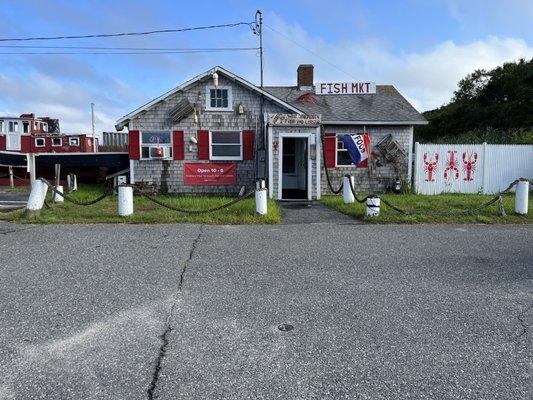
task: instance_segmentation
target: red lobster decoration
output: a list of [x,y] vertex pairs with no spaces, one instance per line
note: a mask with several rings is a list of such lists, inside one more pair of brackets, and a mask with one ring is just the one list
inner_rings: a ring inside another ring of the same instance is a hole
[[463,168],[466,173],[466,177],[463,179],[466,181],[472,181],[473,179],[473,173],[475,172],[478,154],[475,152],[471,153],[469,157],[467,152],[463,152],[462,156]]
[[427,178],[424,180],[428,182],[433,182],[435,181],[434,176],[435,171],[436,173],[439,157],[440,156],[436,153],[434,154],[434,158],[428,157],[428,153],[424,153],[423,159],[424,163],[424,169],[427,174]]
[[448,157],[446,163],[446,167],[444,171],[444,179],[448,179],[449,175],[449,172],[453,172],[455,173],[451,175],[456,179],[460,178],[459,177],[459,169],[457,163],[456,157],[457,151],[448,151]]

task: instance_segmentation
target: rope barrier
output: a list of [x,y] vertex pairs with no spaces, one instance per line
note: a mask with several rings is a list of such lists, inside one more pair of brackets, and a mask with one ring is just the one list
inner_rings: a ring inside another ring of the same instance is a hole
[[97,203],[113,193],[113,189],[108,189],[100,196],[90,201],[84,202],[74,199],[66,195],[58,190],[49,182],[43,178],[38,178],[43,182],[50,188],[52,192],[63,197],[67,201],[77,205],[84,206],[89,206]]
[[[235,198],[228,202],[218,206],[207,209],[186,209],[170,205],[163,202],[148,194],[143,192],[137,187],[133,187],[135,192],[137,193],[158,205],[171,210],[183,213],[196,214],[208,213],[220,210],[231,206],[249,197],[255,193],[255,189],[250,190],[250,191]],[[244,187],[244,185],[241,189],[241,193]]]
[[[469,214],[474,213],[491,206],[498,201],[500,202],[499,207],[499,214],[504,215],[502,195],[508,192],[519,182],[523,180],[532,181],[530,180],[521,178],[514,181],[504,190],[495,195],[494,197],[480,206],[472,209],[466,209],[454,211],[446,211],[440,212],[432,210],[431,215],[440,215]],[[391,209],[404,215],[422,215],[425,213],[415,213],[404,210],[396,206],[386,199],[375,195],[368,196],[363,199],[358,199],[357,195],[350,179],[348,179],[351,191],[358,203],[363,203],[369,198],[380,198],[381,201]]]

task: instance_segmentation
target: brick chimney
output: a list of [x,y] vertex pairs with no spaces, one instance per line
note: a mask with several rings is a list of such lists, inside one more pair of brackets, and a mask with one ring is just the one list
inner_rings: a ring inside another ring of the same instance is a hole
[[314,78],[313,75],[314,67],[312,64],[300,64],[297,70],[297,82],[299,90],[313,90],[314,81],[313,83]]

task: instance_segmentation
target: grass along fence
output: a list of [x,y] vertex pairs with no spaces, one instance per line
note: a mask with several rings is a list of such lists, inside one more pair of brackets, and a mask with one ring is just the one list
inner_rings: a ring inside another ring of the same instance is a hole
[[[357,203],[344,204],[342,196],[329,195],[321,197],[321,202],[325,205],[340,212],[362,221],[370,223],[457,223],[513,224],[520,223],[533,223],[533,206],[531,200],[529,202],[527,215],[518,215],[514,213],[515,205],[515,194],[507,194],[502,196],[504,208],[507,215],[503,217],[498,216],[498,201],[489,207],[472,214],[460,214],[460,210],[474,209],[490,200],[495,196],[475,194],[444,194],[431,196],[412,194],[389,194],[379,196],[389,201],[394,205],[409,212],[414,215],[403,215],[391,209],[382,202],[379,216],[367,218],[365,215],[366,211],[366,205]],[[444,212],[450,212],[450,214],[438,214]]]
[[[45,207],[38,213],[32,215],[28,218],[24,217],[24,210],[19,210],[7,213],[0,214],[0,219],[23,223],[41,223],[46,224],[65,223],[183,223],[222,224],[275,224],[281,221],[281,213],[276,201],[268,200],[268,213],[263,216],[256,215],[255,208],[255,201],[253,196],[224,209],[204,214],[186,214],[164,208],[141,196],[134,196],[134,214],[124,217],[117,215],[118,200],[116,196],[109,196],[94,205],[86,206],[80,206],[66,201],[60,204],[52,204],[52,192],[48,190],[47,202],[51,205],[50,209]],[[216,207],[228,202],[230,197],[157,195],[157,199],[167,204],[184,209],[206,209]],[[103,193],[103,188],[92,185],[80,185],[77,191],[68,196],[80,202],[87,202],[97,197]]]

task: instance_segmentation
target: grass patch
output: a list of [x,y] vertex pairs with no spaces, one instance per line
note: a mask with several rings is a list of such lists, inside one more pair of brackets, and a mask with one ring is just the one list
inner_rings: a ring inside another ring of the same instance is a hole
[[370,218],[365,216],[366,205],[357,203],[345,205],[341,196],[324,196],[320,199],[323,204],[340,212],[354,217],[367,223],[405,223],[409,224],[422,223],[469,223],[500,224],[533,223],[533,209],[532,202],[529,203],[528,214],[525,216],[514,214],[515,194],[508,194],[503,196],[504,208],[508,216],[502,217],[498,216],[498,202],[473,214],[462,214],[446,215],[438,214],[447,211],[456,212],[466,209],[474,209],[493,198],[491,195],[463,194],[445,194],[430,196],[411,194],[387,194],[381,197],[398,207],[415,215],[403,215],[391,209],[382,203],[379,216]]
[[[62,204],[53,206],[49,209],[43,208],[40,212],[28,218],[24,217],[24,210],[18,210],[6,213],[0,214],[0,219],[21,223],[30,223],[51,224],[62,223],[66,224],[77,223],[132,223],[136,224],[145,223],[190,223],[213,224],[275,224],[281,221],[281,213],[276,202],[269,199],[268,206],[268,213],[264,216],[255,215],[255,201],[253,196],[227,208],[215,212],[200,214],[187,214],[166,209],[141,196],[134,196],[134,214],[127,217],[121,217],[117,215],[118,201],[117,196],[110,196],[92,206],[79,206],[66,201]],[[232,199],[225,197],[203,196],[187,196],[159,195],[158,199],[170,205],[188,209],[205,209],[217,206],[227,202]],[[81,201],[89,201],[99,196],[103,192],[101,187],[86,185],[80,185],[77,191],[71,195],[75,199]],[[47,201],[52,204],[50,192]]]

